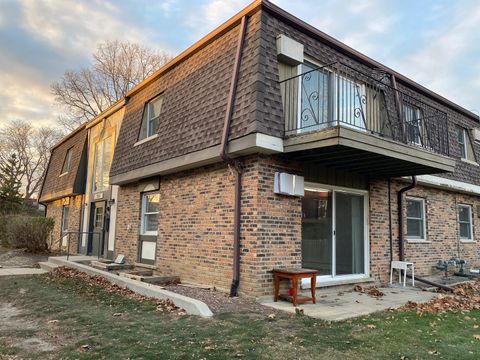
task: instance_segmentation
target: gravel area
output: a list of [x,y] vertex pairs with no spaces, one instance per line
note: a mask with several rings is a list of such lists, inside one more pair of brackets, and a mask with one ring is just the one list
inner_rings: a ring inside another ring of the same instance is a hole
[[49,254],[35,254],[27,253],[23,250],[19,249],[10,249],[0,246],[0,266],[4,268],[29,267],[37,267],[39,262],[47,261]]
[[214,314],[229,313],[233,312],[240,313],[258,313],[268,315],[278,312],[277,311],[269,307],[264,306],[252,299],[240,296],[232,298],[228,296],[228,294],[212,289],[206,289],[194,287],[178,285],[168,285],[163,287],[167,290],[193,298],[197,299],[207,304]]

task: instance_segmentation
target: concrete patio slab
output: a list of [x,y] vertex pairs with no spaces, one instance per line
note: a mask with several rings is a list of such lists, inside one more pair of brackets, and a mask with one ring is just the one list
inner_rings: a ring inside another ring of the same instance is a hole
[[[420,303],[429,301],[438,295],[437,294],[410,287],[403,288],[399,287],[379,288],[386,296],[376,298],[362,293],[351,291],[340,291],[337,289],[325,289],[317,292],[317,299],[316,304],[304,304],[297,307],[303,310],[305,315],[311,317],[329,321],[338,321],[363,316],[388,309],[400,307],[409,301],[414,301]],[[295,313],[295,308],[292,303],[284,301],[275,302],[273,300],[261,301],[263,305],[291,313]]]
[[0,271],[0,276],[6,276],[27,275],[34,275],[43,274],[47,272],[46,270],[35,268],[1,268]]

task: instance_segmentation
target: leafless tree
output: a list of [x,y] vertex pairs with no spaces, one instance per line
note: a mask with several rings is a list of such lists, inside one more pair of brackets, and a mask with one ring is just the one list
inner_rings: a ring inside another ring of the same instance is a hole
[[20,179],[24,189],[22,192],[26,199],[31,199],[39,190],[48,165],[50,152],[50,148],[60,139],[63,134],[53,127],[35,127],[29,123],[20,120],[10,122],[0,130],[0,138],[1,148],[0,156],[4,161],[13,153],[17,154],[20,167]]
[[152,50],[130,42],[108,41],[99,45],[93,56],[92,66],[75,71],[66,71],[59,82],[54,82],[51,86],[52,92],[58,104],[65,108],[67,114],[59,119],[60,124],[69,130],[73,130],[83,122],[92,118],[123,97],[130,89],[157,70],[164,64],[170,60],[171,56],[164,52]]

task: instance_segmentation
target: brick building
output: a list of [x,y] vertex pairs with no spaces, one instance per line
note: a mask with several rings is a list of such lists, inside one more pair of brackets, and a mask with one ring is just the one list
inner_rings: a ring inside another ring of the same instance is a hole
[[273,292],[271,269],[275,267],[304,267],[317,269],[319,285],[370,280],[386,282],[391,260],[401,258],[415,263],[417,273],[425,275],[435,271],[436,262],[454,257],[465,259],[471,265],[478,264],[480,251],[477,241],[480,231],[478,224],[480,185],[478,116],[330,37],[267,1],[255,1],[127,93],[118,137],[110,170],[109,186],[116,186],[116,213],[112,252],[104,255],[124,254],[129,262],[152,268],[162,274],[179,275],[183,281],[212,285],[224,290],[254,296],[268,295]]

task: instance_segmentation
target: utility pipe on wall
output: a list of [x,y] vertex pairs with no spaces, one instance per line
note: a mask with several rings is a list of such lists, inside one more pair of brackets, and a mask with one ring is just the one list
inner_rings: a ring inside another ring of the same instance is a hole
[[412,183],[409,185],[403,188],[398,191],[398,197],[397,201],[398,207],[398,222],[399,230],[398,228],[399,236],[399,261],[405,261],[404,238],[404,227],[403,222],[404,224],[403,207],[403,194],[408,191],[416,187],[417,185],[417,181],[416,176],[412,176]]
[[241,20],[235,59],[231,80],[223,129],[221,143],[221,151],[220,155],[222,159],[227,165],[235,171],[235,191],[234,214],[233,262],[232,267],[233,273],[230,294],[231,297],[238,296],[238,290],[240,279],[240,226],[241,204],[241,190],[242,168],[241,163],[230,156],[227,151],[228,139],[234,104],[243,48],[244,40],[246,32],[248,19],[245,15]]

